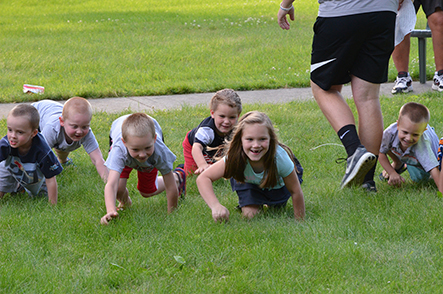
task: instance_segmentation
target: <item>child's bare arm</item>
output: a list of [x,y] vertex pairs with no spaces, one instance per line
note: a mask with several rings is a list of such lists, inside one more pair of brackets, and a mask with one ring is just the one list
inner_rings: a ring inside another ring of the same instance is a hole
[[295,172],[295,170],[293,170],[287,177],[283,178],[286,187],[290,193],[292,197],[293,206],[294,212],[294,216],[297,220],[301,220],[304,218],[305,214],[305,209],[304,196],[297,176]]
[[48,199],[51,204],[57,204],[58,194],[58,190],[56,178],[55,176],[54,176],[50,178],[46,178],[45,181],[47,188],[48,195]]
[[395,171],[391,164],[387,155],[388,154],[383,153],[379,153],[379,160],[380,164],[387,173],[390,174],[393,170],[395,173]]
[[439,190],[439,191],[443,193],[443,182],[441,182],[443,179],[441,179],[441,174],[442,174],[438,169],[438,167],[436,167],[431,170],[430,171],[431,176],[436,184]]
[[101,224],[108,224],[109,221],[118,216],[116,204],[116,199],[120,174],[120,173],[112,169],[109,173],[108,180],[105,186],[104,194],[107,213],[101,218]]
[[98,173],[105,183],[106,183],[108,176],[109,172],[107,168],[104,164],[105,162],[103,158],[102,154],[99,148],[97,148],[89,154],[91,160],[94,165],[95,166]]
[[178,195],[178,190],[174,174],[172,171],[167,174],[163,175],[163,177],[165,188],[167,200],[167,205],[168,213],[170,213],[177,207],[178,199],[179,193]]
[[393,167],[396,165],[400,162],[395,155],[391,155],[389,150],[389,152],[388,153],[393,160],[393,164],[390,163],[389,159],[386,154],[382,153],[379,153],[379,161],[384,170],[389,176],[388,184],[394,186],[401,186],[401,184],[405,182],[404,178],[396,172],[395,168]]
[[225,168],[225,160],[221,160],[216,163],[212,165],[199,176],[196,181],[200,194],[212,211],[212,214],[214,221],[218,221],[229,220],[229,212],[227,208],[220,204],[214,192],[212,184],[215,181],[223,177]]
[[194,160],[197,165],[198,169],[193,173],[197,174],[200,174],[210,166],[206,161],[203,155],[203,146],[199,143],[194,143],[192,147],[192,151],[191,152]]

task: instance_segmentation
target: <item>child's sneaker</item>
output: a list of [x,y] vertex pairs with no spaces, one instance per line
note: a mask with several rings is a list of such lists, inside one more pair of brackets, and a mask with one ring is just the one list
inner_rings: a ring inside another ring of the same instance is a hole
[[364,185],[360,186],[367,191],[365,192],[372,193],[377,193],[376,185],[374,181],[368,181],[362,184]]
[[347,164],[346,171],[341,183],[340,188],[342,189],[347,186],[355,185],[356,186],[360,186],[363,184],[364,178],[368,172],[374,165],[376,162],[376,156],[370,152],[368,152],[364,146],[359,146],[356,150],[353,155],[347,158]]
[[70,166],[76,167],[75,164],[74,164],[72,159],[68,157],[64,163],[62,163],[62,165],[64,168]]
[[443,90],[443,70],[439,70],[437,73],[436,71],[434,75],[432,89],[437,91],[442,92]]
[[186,174],[184,170],[182,168],[178,167],[174,169],[174,173],[176,173],[178,177],[179,183],[178,189],[180,198],[184,199],[186,195]]
[[391,92],[392,94],[405,93],[412,92],[413,90],[412,84],[412,80],[409,73],[407,72],[399,72],[395,82],[395,84]]
[[16,189],[16,191],[10,193],[12,197],[13,196],[14,196],[25,193],[26,192],[24,187],[20,184],[18,182]]

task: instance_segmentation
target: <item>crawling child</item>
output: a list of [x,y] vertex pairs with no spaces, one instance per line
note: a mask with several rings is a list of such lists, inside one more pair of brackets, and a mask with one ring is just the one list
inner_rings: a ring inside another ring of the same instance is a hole
[[32,104],[38,111],[40,115],[40,121],[39,125],[41,133],[44,136],[50,147],[54,149],[60,162],[64,165],[72,164],[72,159],[68,158],[69,153],[81,147],[82,146],[88,154],[98,173],[105,182],[108,175],[108,171],[104,164],[104,160],[97,141],[90,127],[90,123],[92,118],[92,108],[90,104],[86,99],[79,97],[72,97],[63,104],[49,100],[43,100]]
[[[379,156],[379,161],[384,169],[379,179],[386,180],[390,186],[401,186],[406,180],[400,175],[407,170],[413,182],[428,181],[431,177],[437,182],[439,175],[437,155],[439,139],[434,130],[428,123],[430,119],[430,113],[427,107],[419,103],[413,102],[409,102],[402,106],[400,110],[397,122],[393,123],[384,131]],[[392,163],[390,163],[388,156],[392,159]]]

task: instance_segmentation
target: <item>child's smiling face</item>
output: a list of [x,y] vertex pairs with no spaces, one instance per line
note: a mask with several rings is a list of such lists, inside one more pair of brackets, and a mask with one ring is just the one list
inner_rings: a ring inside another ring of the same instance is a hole
[[406,116],[402,116],[397,123],[398,137],[400,141],[400,146],[403,151],[406,151],[406,149],[416,144],[419,140],[423,133],[426,129],[428,123],[424,122],[416,123],[412,122],[410,118]]
[[246,124],[242,131],[242,139],[241,137],[243,151],[251,162],[262,162],[265,154],[269,151],[270,138],[269,131],[265,125],[256,123],[254,124]]
[[231,107],[225,104],[219,104],[214,112],[211,109],[211,116],[214,120],[215,125],[218,131],[221,135],[227,135],[234,127],[238,120],[239,113],[238,112],[237,108]]

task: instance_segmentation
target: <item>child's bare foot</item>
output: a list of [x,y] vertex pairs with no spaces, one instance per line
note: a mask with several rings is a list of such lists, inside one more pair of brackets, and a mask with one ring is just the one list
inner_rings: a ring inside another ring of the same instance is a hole
[[132,206],[132,201],[130,197],[128,196],[125,202],[121,201],[121,203],[119,200],[119,203],[117,207],[117,211],[120,211],[126,209],[124,208],[128,208]]
[[384,169],[380,175],[380,179],[382,179],[383,176],[383,180],[387,180],[389,179],[389,175],[388,174]]

